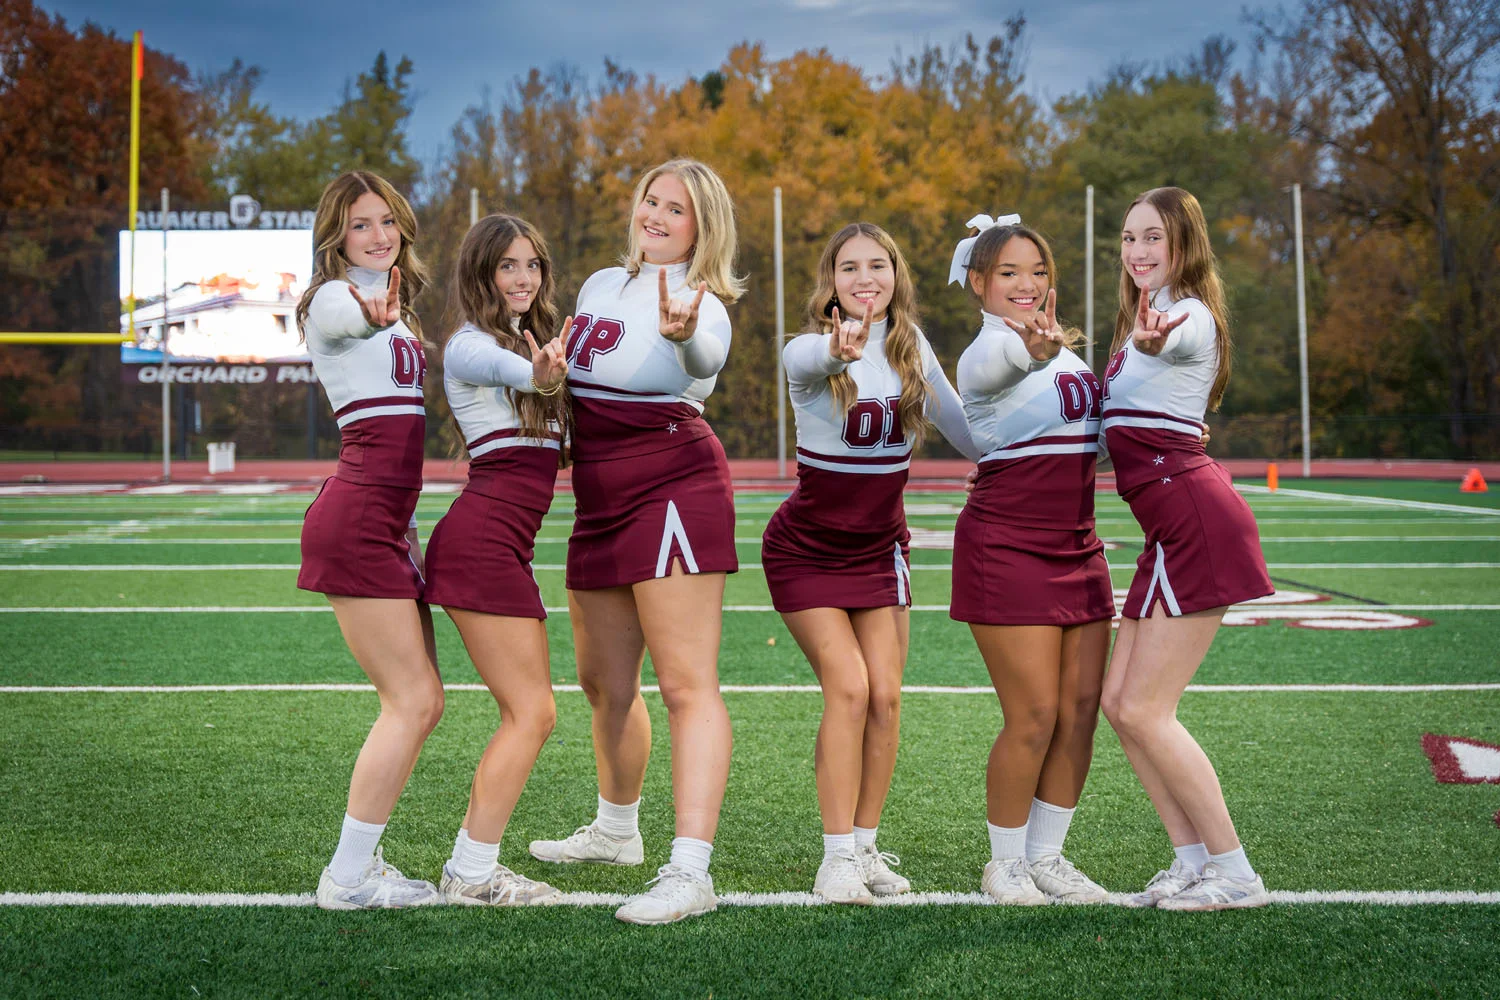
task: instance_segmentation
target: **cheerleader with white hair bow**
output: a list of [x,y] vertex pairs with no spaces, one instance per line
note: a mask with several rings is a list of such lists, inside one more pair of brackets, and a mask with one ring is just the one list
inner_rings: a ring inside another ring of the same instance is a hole
[[1071,348],[1083,338],[1079,331],[1064,328],[1056,318],[1055,264],[1048,243],[1014,214],[995,220],[979,215],[968,223],[980,233],[959,243],[949,281],[965,281],[980,301],[983,325],[958,362],[958,388],[980,457],[977,483],[955,529],[951,617],[969,624],[1003,707],[1004,723],[990,754],[987,775],[987,816],[992,856],[983,873],[983,891],[1001,903],[1099,902],[1108,894],[1062,855],[1062,847],[1089,769],[1114,609],[1109,571],[1094,525],[1094,495],[1102,393],[1100,381]]

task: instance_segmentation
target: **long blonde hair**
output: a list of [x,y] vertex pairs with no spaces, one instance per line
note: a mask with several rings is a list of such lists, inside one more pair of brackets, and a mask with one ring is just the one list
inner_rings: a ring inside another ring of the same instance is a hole
[[[1137,197],[1126,210],[1126,217],[1136,205],[1145,202],[1153,206],[1163,219],[1170,262],[1167,282],[1176,298],[1198,298],[1210,312],[1215,322],[1218,353],[1218,370],[1209,395],[1208,410],[1217,411],[1232,368],[1232,349],[1227,302],[1201,205],[1191,193],[1179,187],[1162,187],[1146,191]],[[1140,292],[1129,274],[1122,251],[1119,290],[1119,304],[1110,354],[1114,354],[1124,345],[1135,325]]]
[[[901,426],[914,448],[920,446],[929,425],[925,409],[932,389],[925,376],[924,363],[918,340],[918,314],[915,289],[908,265],[892,237],[880,227],[871,223],[860,222],[846,225],[829,240],[818,262],[815,287],[807,303],[808,320],[814,332],[827,333],[833,330],[832,310],[837,303],[835,272],[839,251],[853,237],[864,236],[874,240],[890,258],[894,272],[892,299],[887,309],[888,330],[885,340],[885,353],[888,363],[900,378],[902,388],[898,411]],[[847,414],[857,400],[858,389],[847,370],[829,377],[830,391],[840,414]]]
[[[1057,273],[1055,259],[1048,243],[1038,232],[1020,223],[992,227],[980,235],[972,247],[968,272],[982,276],[987,282],[997,259],[1012,238],[1020,237],[1030,241],[1038,250],[1048,277],[1049,291],[1057,288]],[[1064,327],[1065,346],[1075,350],[1085,339],[1083,331],[1073,327]],[[973,288],[972,279],[968,287],[983,301],[983,297]],[[1038,309],[1045,310],[1045,296]]]
[[[482,219],[469,229],[460,246],[450,285],[450,299],[457,317],[449,336],[468,323],[492,337],[498,345],[529,360],[532,355],[521,334],[513,330],[510,307],[496,285],[495,275],[508,248],[520,237],[530,241],[540,262],[542,278],[529,310],[519,318],[520,329],[530,331],[539,346],[558,334],[559,315],[555,303],[555,279],[548,247],[537,229],[524,219],[496,213]],[[533,439],[547,436],[553,421],[566,433],[570,411],[565,392],[552,396],[516,392],[507,386],[504,393],[519,416],[524,435]]]
[[386,179],[367,171],[350,171],[330,182],[322,192],[316,209],[313,233],[315,249],[314,271],[309,286],[298,302],[296,316],[299,332],[303,330],[312,300],[320,287],[330,281],[347,280],[349,264],[344,255],[343,248],[351,207],[364,193],[373,193],[387,203],[401,236],[401,246],[393,265],[401,270],[400,309],[402,319],[410,330],[420,338],[421,328],[413,303],[429,282],[429,274],[416,253],[418,226],[416,216],[407,200]]
[[643,255],[634,219],[635,210],[642,203],[652,182],[664,174],[673,174],[684,184],[693,208],[698,236],[689,254],[687,286],[694,289],[701,283],[707,283],[708,290],[726,304],[735,303],[745,292],[745,280],[733,272],[733,264],[737,249],[737,234],[732,200],[722,179],[707,165],[692,159],[675,159],[659,165],[642,176],[632,196],[627,248],[620,263],[632,277],[639,276]]

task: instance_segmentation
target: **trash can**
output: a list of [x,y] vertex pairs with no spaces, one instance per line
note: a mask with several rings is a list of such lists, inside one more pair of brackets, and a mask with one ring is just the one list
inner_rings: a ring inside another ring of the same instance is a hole
[[235,442],[212,442],[207,444],[208,462],[208,473],[212,475],[234,471],[235,461]]

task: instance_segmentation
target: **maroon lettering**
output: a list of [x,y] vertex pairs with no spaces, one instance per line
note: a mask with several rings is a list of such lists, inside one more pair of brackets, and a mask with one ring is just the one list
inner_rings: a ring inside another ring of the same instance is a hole
[[1102,414],[1102,391],[1100,381],[1091,371],[1059,373],[1054,380],[1059,393],[1062,418],[1071,424],[1088,416],[1097,420]]
[[905,443],[904,431],[899,412],[900,396],[883,400],[867,399],[858,400],[847,413],[842,438],[845,444],[852,448],[898,447]]
[[394,383],[401,388],[422,388],[425,380],[426,360],[419,343],[407,338],[393,336],[390,341],[393,360],[391,376]]
[[1107,368],[1103,394],[1104,399],[1109,399],[1109,385],[1121,371],[1126,361],[1127,350],[1122,348],[1111,359]]
[[613,351],[623,339],[624,327],[620,320],[604,317],[593,318],[585,313],[575,317],[568,341],[571,366],[584,371],[591,371],[594,357]]

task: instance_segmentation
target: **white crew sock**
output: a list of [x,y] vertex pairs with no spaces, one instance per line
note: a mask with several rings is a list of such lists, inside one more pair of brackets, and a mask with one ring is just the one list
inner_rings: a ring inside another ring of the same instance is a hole
[[1223,854],[1210,854],[1207,859],[1214,864],[1225,874],[1235,879],[1248,880],[1255,878],[1255,873],[1248,860],[1242,845],[1234,850]]
[[616,840],[626,840],[638,834],[638,817],[640,802],[639,798],[633,803],[622,805],[611,803],[599,795],[595,827]]
[[1025,857],[1027,826],[1015,828],[1004,828],[987,822],[992,852],[992,860],[1005,860]]
[[1061,854],[1064,841],[1076,809],[1057,806],[1033,798],[1028,819],[1025,850],[1028,861],[1037,861],[1044,857]]
[[832,856],[839,855],[850,857],[854,855],[857,844],[857,836],[853,833],[848,834],[823,834],[825,859]]
[[374,854],[386,824],[373,824],[360,821],[345,813],[340,839],[334,855],[328,866],[333,880],[339,885],[351,887],[359,884]]
[[710,842],[688,837],[676,837],[672,842],[670,857],[670,863],[685,869],[703,880],[709,880],[708,869],[713,848]]
[[1174,846],[1174,852],[1178,861],[1195,875],[1201,875],[1203,867],[1209,860],[1209,855],[1203,842],[1179,846]]
[[449,865],[449,870],[465,882],[471,884],[487,883],[498,861],[499,843],[491,844],[475,841],[468,834],[467,829],[461,829]]
[[867,847],[875,844],[878,827],[865,828],[854,826],[853,833],[857,847]]

